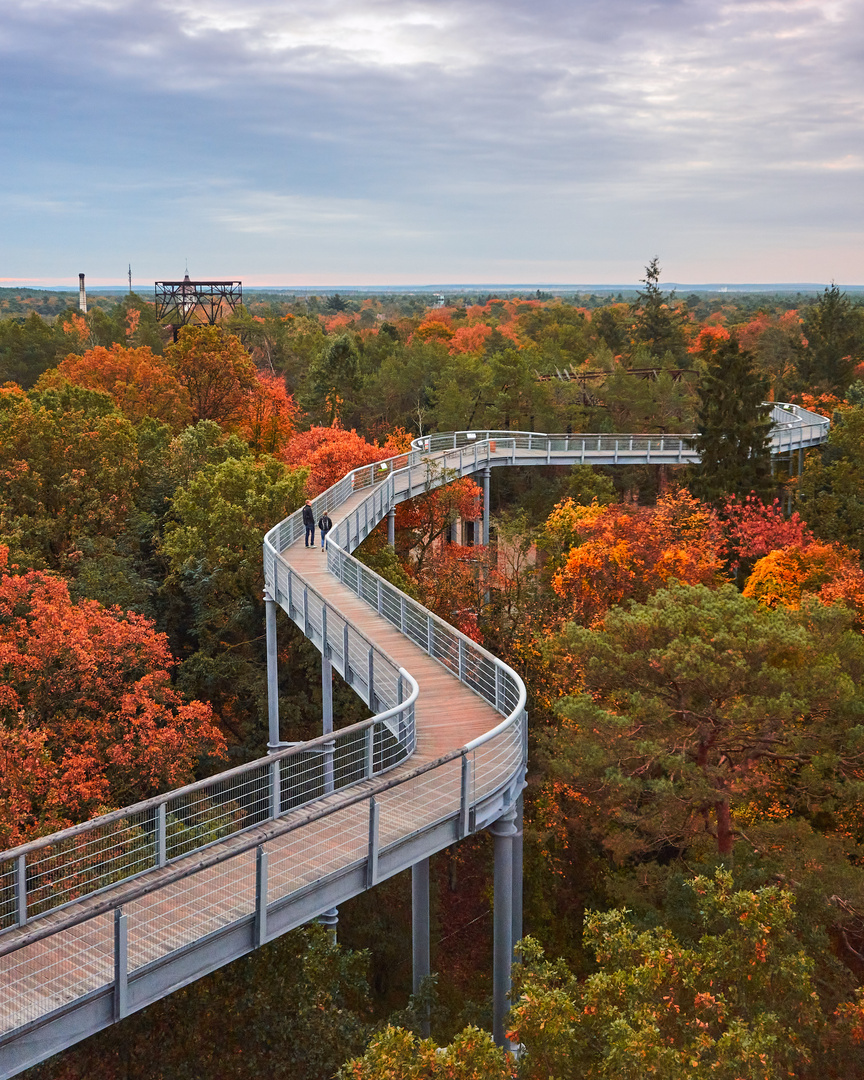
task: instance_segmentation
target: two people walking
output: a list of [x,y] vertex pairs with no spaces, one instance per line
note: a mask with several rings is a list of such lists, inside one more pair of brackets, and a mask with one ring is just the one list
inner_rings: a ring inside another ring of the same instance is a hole
[[[307,499],[302,512],[302,516],[305,529],[305,547],[315,547],[315,520],[312,508],[311,501]],[[322,551],[324,550],[327,533],[331,530],[333,524],[331,519],[325,510],[318,522],[318,527],[320,534]]]

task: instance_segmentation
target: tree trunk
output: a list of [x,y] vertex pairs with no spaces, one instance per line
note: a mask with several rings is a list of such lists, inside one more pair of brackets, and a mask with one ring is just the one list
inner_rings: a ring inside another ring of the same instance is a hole
[[716,804],[717,836],[718,853],[722,856],[731,855],[734,839],[734,832],[732,827],[731,814],[728,799],[724,799]]

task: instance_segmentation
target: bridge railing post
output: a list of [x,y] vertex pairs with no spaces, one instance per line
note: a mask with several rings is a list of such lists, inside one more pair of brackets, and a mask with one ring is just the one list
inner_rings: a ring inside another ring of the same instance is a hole
[[367,888],[370,888],[377,883],[378,869],[379,827],[380,807],[373,796],[370,800],[369,813],[369,832],[366,879]]
[[114,913],[114,974],[113,1017],[116,1022],[128,1015],[128,917],[123,913],[122,908],[115,908]]
[[26,864],[26,855],[20,854],[16,861],[16,873],[15,884],[17,925],[21,927],[25,926],[28,920],[27,899]]
[[256,947],[261,947],[267,940],[268,873],[268,855],[260,845],[256,850],[255,908],[254,943]]
[[275,820],[281,816],[281,777],[280,760],[277,759],[270,762],[269,767],[269,783],[270,819]]
[[167,804],[163,802],[157,807],[156,838],[156,863],[157,867],[161,868],[165,866],[167,862]]
[[365,732],[365,779],[372,779],[374,775],[374,725],[370,725]]
[[464,838],[470,832],[471,772],[471,762],[467,753],[463,753],[461,760],[460,818],[459,831],[460,837]]

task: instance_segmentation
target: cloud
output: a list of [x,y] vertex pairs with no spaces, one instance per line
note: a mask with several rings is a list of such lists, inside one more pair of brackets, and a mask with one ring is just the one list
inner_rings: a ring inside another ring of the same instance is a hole
[[[241,5],[225,0],[6,0],[0,36],[0,60],[7,72],[0,102],[11,194],[35,200],[24,216],[38,230],[38,202],[67,211],[70,236],[81,216],[101,225],[106,252],[120,218],[138,215],[142,245],[153,244],[152,221],[175,214],[175,229],[211,228],[224,248],[241,236],[265,257],[269,235],[307,239],[351,264],[392,258],[391,238],[401,231],[423,273],[449,244],[454,255],[487,244],[491,259],[508,247],[539,264],[567,265],[566,247],[625,252],[637,268],[653,253],[635,250],[654,235],[701,266],[708,255],[696,244],[717,243],[715,232],[744,246],[756,226],[774,240],[782,267],[783,230],[805,226],[861,234],[863,8],[849,0],[539,0],[461,0],[252,0]],[[20,225],[6,202],[12,239]],[[330,243],[341,232],[345,247]]]

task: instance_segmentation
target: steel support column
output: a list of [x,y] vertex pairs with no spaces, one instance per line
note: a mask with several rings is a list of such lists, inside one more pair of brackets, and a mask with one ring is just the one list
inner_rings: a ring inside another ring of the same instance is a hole
[[498,1046],[506,1048],[505,1018],[509,1007],[508,1000],[511,984],[513,913],[513,838],[516,832],[514,821],[516,814],[512,807],[489,827],[494,839],[494,905],[493,928],[493,1038]]
[[395,508],[391,508],[387,514],[387,543],[391,548],[395,548]]
[[482,544],[488,547],[490,527],[489,516],[490,490],[490,483],[491,469],[487,466],[483,471],[483,513],[482,536]]
[[515,806],[515,813],[512,862],[513,866],[512,932],[512,944],[514,948],[523,936],[523,836],[524,814],[524,799],[521,793]]
[[272,752],[280,747],[278,660],[276,622],[276,602],[270,597],[269,590],[264,589],[265,611],[268,709],[268,749]]
[[[414,864],[412,870],[412,991],[415,996],[420,992],[422,981],[431,974],[430,945],[430,862],[428,857]],[[422,1032],[425,1037],[429,1035],[430,1023],[428,1013],[422,1022]]]

